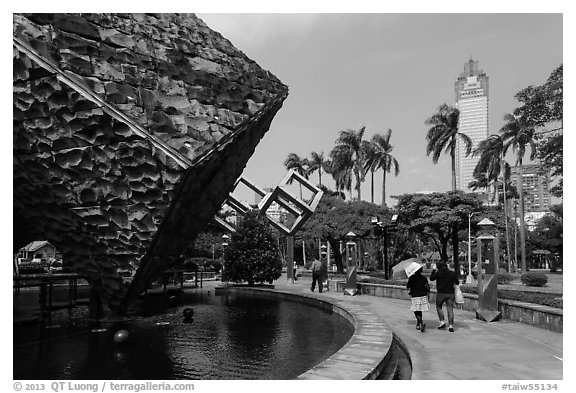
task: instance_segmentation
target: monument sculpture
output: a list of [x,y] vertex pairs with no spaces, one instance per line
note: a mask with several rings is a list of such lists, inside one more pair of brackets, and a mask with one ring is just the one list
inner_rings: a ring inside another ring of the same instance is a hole
[[[288,94],[288,88],[272,74],[259,66],[193,14],[13,14],[13,177],[14,250],[37,238],[48,239],[62,252],[65,263],[90,281],[98,297],[111,311],[120,312],[178,257],[185,246],[218,211]],[[122,277],[126,271],[135,273],[130,283]]]

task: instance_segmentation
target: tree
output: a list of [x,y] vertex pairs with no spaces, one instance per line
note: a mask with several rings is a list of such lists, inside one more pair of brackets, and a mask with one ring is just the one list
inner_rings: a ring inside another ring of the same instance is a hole
[[365,127],[362,127],[356,131],[351,129],[340,131],[339,135],[336,141],[336,145],[332,150],[331,154],[333,165],[339,172],[351,171],[354,176],[356,181],[355,188],[357,192],[357,197],[360,202],[361,198],[361,183],[364,179],[363,175],[364,157],[362,146],[362,139],[365,131]]
[[467,156],[471,153],[472,147],[472,141],[466,134],[460,133],[458,128],[459,114],[459,110],[446,104],[443,104],[438,107],[438,111],[425,121],[426,124],[431,126],[426,135],[427,145],[427,155],[432,154],[433,163],[437,164],[443,151],[450,154],[451,159],[452,177],[452,191],[456,191],[456,168],[455,153],[458,140],[460,140],[464,143],[465,155]]
[[234,282],[246,282],[250,285],[257,283],[271,282],[281,276],[282,266],[277,240],[270,225],[257,211],[251,211],[244,215],[237,228],[236,232],[232,234],[230,244],[225,252],[224,278]]
[[526,243],[524,217],[524,194],[522,185],[523,173],[522,168],[523,158],[526,152],[527,147],[530,146],[531,150],[530,159],[533,160],[536,154],[536,145],[534,140],[535,132],[534,124],[528,123],[526,117],[507,114],[504,117],[505,123],[500,131],[503,141],[503,154],[505,155],[510,147],[516,154],[516,165],[518,169],[518,182],[517,187],[519,194],[520,224],[519,222],[520,240],[521,270],[524,274],[527,270],[525,245]]
[[308,165],[307,174],[310,175],[316,171],[318,171],[319,181],[319,186],[322,186],[322,171],[325,171],[326,166],[328,165],[328,161],[324,159],[324,153],[322,152],[319,153],[315,151],[313,151],[309,160],[308,161]]
[[348,191],[349,195],[349,200],[351,200],[352,176],[351,163],[344,162],[343,157],[335,158],[335,152],[333,149],[330,153],[330,157],[333,159],[327,161],[326,168],[327,173],[331,174],[335,182],[336,186],[336,192],[341,192]]
[[[460,191],[454,191],[445,193],[419,194],[404,194],[399,197],[397,207],[399,216],[398,221],[399,229],[405,229],[412,233],[424,235],[433,241],[443,261],[448,261],[447,247],[450,239],[458,238],[458,229],[467,229],[469,213],[481,210],[482,206],[476,194],[472,193],[467,194]],[[456,254],[454,260],[454,270],[459,273],[458,247],[452,251]]]
[[[506,185],[507,181],[506,174],[508,165],[505,160],[504,147],[504,140],[502,136],[498,135],[492,135],[485,140],[480,142],[473,155],[480,155],[477,165],[474,170],[474,174],[479,173],[485,173],[487,180],[492,181],[494,185],[496,203],[498,204],[499,200],[498,195],[498,180],[500,173],[502,177],[503,197],[503,206],[505,221],[507,252],[509,263],[511,259],[510,244],[509,239],[508,214],[506,192]],[[508,264],[509,273],[511,269],[511,263]]]
[[[459,125],[459,109],[443,104],[439,106],[437,113],[433,114],[425,123],[432,126],[429,130],[426,137],[428,142],[427,147],[427,155],[432,154],[433,163],[437,164],[442,152],[449,153],[451,158],[452,186],[452,191],[456,191],[456,160],[455,156],[457,144],[459,140],[463,143],[465,157],[471,153],[472,145],[472,141],[468,135],[459,132],[458,123]],[[458,265],[458,239],[457,228],[453,228],[452,232],[453,250],[453,256],[454,264]]]
[[390,144],[390,140],[392,131],[390,128],[384,135],[376,134],[374,135],[369,143],[366,143],[364,148],[366,160],[365,161],[365,171],[370,169],[372,176],[372,204],[373,202],[373,175],[375,170],[379,169],[383,169],[382,192],[382,206],[386,206],[385,197],[386,199],[386,174],[391,172],[394,168],[394,175],[398,177],[399,171],[399,165],[397,159],[391,154],[394,147]]
[[563,196],[563,142],[562,138],[563,128],[563,65],[559,65],[551,74],[545,83],[541,86],[529,86],[517,93],[515,97],[522,105],[514,111],[514,114],[525,118],[527,123],[531,124],[539,131],[536,136],[537,142],[537,156],[551,171],[552,178],[559,178],[559,183],[551,189],[552,194],[559,197]]
[[[539,249],[543,249],[559,256],[561,261],[563,256],[563,227],[562,204],[551,207],[551,212],[547,214],[538,221],[534,230],[529,233],[528,240],[533,246]],[[557,266],[552,262],[551,270],[555,271]]]
[[369,238],[372,233],[371,217],[377,216],[382,217],[387,217],[391,215],[388,209],[363,201],[344,202],[341,198],[334,196],[323,195],[312,217],[306,222],[298,233],[298,236],[305,239],[322,239],[328,241],[334,254],[335,261],[337,266],[338,272],[343,273],[343,268],[342,255],[340,252],[340,241],[347,241],[346,234],[351,231],[357,235],[359,242]]
[[[305,178],[308,179],[309,168],[310,162],[305,158],[301,158],[298,154],[294,153],[290,153],[284,162],[285,167],[289,170],[292,169]],[[300,184],[300,199],[302,199],[302,188]]]

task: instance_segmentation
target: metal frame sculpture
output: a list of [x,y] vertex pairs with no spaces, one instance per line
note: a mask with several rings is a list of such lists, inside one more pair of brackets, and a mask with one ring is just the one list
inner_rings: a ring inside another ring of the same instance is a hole
[[[241,177],[236,182],[232,191],[222,206],[223,207],[227,206],[234,210],[238,215],[245,215],[251,208],[232,195],[238,186],[238,185],[243,184],[252,190],[262,198],[258,205],[258,209],[268,220],[273,226],[286,236],[287,242],[287,252],[286,256],[287,272],[287,279],[294,284],[294,271],[293,267],[294,259],[294,235],[312,215],[316,208],[323,194],[322,191],[311,183],[305,178],[293,170],[289,170],[283,179],[272,191],[267,193],[253,183]],[[280,222],[276,221],[267,211],[273,203],[276,203],[295,217],[295,219],[291,226],[289,227]],[[294,196],[283,188],[294,181],[298,182],[300,186],[307,188],[312,194],[310,201],[306,202]],[[231,232],[235,232],[235,228],[231,224],[219,217],[215,217],[215,221],[224,229]]]

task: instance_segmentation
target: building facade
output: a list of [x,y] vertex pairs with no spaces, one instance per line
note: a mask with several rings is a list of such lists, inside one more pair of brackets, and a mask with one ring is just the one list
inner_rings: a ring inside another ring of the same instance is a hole
[[[524,194],[524,210],[526,214],[531,213],[541,213],[548,212],[551,205],[550,184],[550,173],[540,165],[522,165],[522,187]],[[512,184],[517,185],[519,174],[518,167],[513,167],[511,175]]]
[[[472,140],[473,144],[472,149],[475,149],[481,141],[487,139],[489,132],[488,118],[489,110],[489,82],[488,77],[483,71],[478,68],[478,61],[475,61],[471,58],[468,62],[464,64],[464,72],[461,73],[455,84],[456,102],[456,106],[459,110],[459,132],[466,134]],[[468,192],[472,191],[468,186],[470,182],[474,180],[473,172],[479,158],[471,155],[465,157],[465,146],[462,141],[458,139],[456,150],[456,189]]]

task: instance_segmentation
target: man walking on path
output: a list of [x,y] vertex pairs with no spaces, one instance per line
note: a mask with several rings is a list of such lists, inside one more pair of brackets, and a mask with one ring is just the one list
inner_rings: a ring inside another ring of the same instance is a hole
[[312,279],[311,290],[313,293],[317,281],[318,285],[319,293],[322,293],[323,287],[322,280],[323,282],[323,271],[322,273],[323,267],[322,262],[318,260],[315,260],[312,264],[311,268],[312,270]]
[[448,269],[446,262],[442,261],[438,263],[438,272],[434,266],[430,278],[431,281],[437,281],[436,308],[440,323],[437,329],[445,329],[446,325],[444,321],[444,316],[442,308],[444,303],[446,303],[447,311],[448,315],[449,329],[450,332],[454,332],[453,326],[454,322],[454,318],[453,305],[455,300],[454,291],[454,285],[458,285],[459,283],[458,277],[454,271]]

